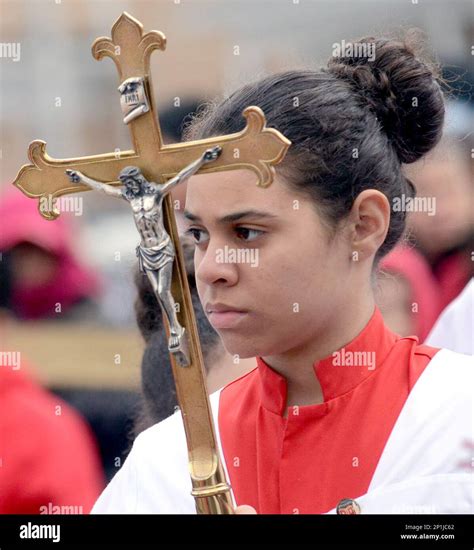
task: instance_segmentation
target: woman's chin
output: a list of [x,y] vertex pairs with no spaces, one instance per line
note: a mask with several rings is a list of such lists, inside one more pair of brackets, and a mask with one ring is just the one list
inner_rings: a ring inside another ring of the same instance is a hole
[[250,341],[249,337],[244,338],[230,335],[224,335],[221,333],[220,335],[223,346],[230,355],[237,356],[241,359],[246,359],[272,353],[268,350],[273,348],[266,343],[266,344],[254,341]]

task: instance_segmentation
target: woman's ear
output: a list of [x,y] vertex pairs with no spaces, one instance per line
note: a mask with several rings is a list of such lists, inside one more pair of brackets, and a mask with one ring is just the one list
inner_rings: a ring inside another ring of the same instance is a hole
[[367,189],[360,193],[355,200],[351,209],[350,215],[351,235],[351,242],[352,250],[357,252],[365,258],[374,255],[383,243],[387,234],[390,222],[390,205],[386,195],[375,189]]

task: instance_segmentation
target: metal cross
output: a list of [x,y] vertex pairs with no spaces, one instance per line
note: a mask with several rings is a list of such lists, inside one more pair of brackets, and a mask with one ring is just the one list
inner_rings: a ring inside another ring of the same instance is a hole
[[[66,173],[78,172],[89,179],[117,186],[122,183],[117,178],[124,168],[130,166],[138,168],[147,180],[160,185],[175,177],[183,168],[204,155],[206,151],[218,146],[221,150],[218,158],[199,167],[199,173],[213,172],[235,169],[247,169],[256,173],[256,184],[265,187],[272,183],[275,172],[273,166],[284,158],[290,143],[279,131],[267,127],[264,114],[259,107],[249,106],[242,113],[246,120],[246,126],[241,132],[207,139],[168,145],[163,144],[155,106],[149,63],[151,52],[156,49],[164,50],[166,45],[165,35],[158,31],[143,32],[142,24],[124,11],[112,27],[111,38],[101,37],[93,42],[92,53],[97,61],[107,56],[112,58],[118,70],[120,99],[125,123],[129,126],[134,150],[76,158],[56,159],[47,154],[45,141],[35,140],[30,144],[28,153],[31,163],[22,167],[13,184],[29,197],[38,199],[42,216],[53,221],[59,214],[54,205],[55,200],[62,195],[89,190],[87,186],[72,182]],[[233,513],[229,485],[225,477],[216,444],[215,432],[206,388],[203,361],[184,262],[175,221],[171,197],[169,193],[163,200],[165,226],[176,249],[172,275],[172,293],[180,308],[178,317],[188,336],[189,364],[184,368],[170,355],[180,409],[182,414],[188,447],[190,474],[198,513]]]

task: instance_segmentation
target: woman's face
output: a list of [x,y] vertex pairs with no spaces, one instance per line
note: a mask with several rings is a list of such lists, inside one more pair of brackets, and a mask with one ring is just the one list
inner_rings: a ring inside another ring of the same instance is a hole
[[466,240],[474,230],[474,225],[472,215],[472,181],[469,170],[464,160],[453,154],[449,155],[447,151],[443,157],[441,152],[439,158],[428,158],[408,167],[407,170],[417,189],[417,198],[425,197],[432,201],[435,208],[431,214],[425,211],[409,213],[408,223],[413,231],[417,243],[425,254],[430,258],[436,259],[441,254],[459,245],[464,245]]
[[[247,170],[234,170],[225,172],[197,175],[190,178],[187,191],[185,213],[188,231],[193,235],[196,243],[195,264],[198,293],[209,320],[219,334],[227,351],[243,358],[283,353],[306,343],[324,330],[328,319],[344,313],[344,297],[355,291],[346,280],[351,269],[350,250],[340,237],[331,238],[310,200],[289,189],[277,176],[271,186],[265,189],[257,187],[255,174]],[[218,302],[245,313],[230,315],[216,315],[207,311]]]

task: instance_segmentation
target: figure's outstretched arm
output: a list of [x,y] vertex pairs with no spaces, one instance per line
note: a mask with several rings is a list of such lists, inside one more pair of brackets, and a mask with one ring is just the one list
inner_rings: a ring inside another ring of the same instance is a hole
[[210,149],[206,150],[200,158],[190,164],[182,170],[173,178],[164,184],[161,188],[161,193],[165,195],[174,187],[185,181],[194,174],[204,165],[217,159],[223,150],[219,145]]
[[121,189],[92,179],[86,176],[79,171],[71,170],[67,169],[66,172],[72,183],[81,183],[85,185],[94,190],[100,191],[110,196],[118,198],[124,198]]

